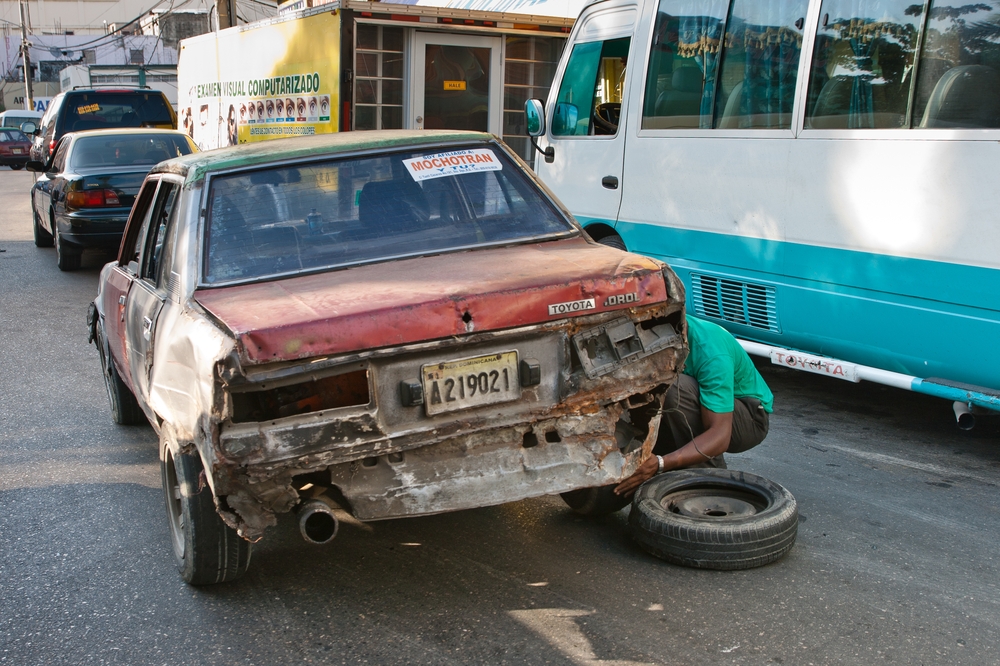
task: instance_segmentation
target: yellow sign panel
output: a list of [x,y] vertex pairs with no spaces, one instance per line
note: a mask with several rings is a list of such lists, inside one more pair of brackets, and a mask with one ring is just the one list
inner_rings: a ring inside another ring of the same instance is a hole
[[203,150],[241,143],[250,143],[269,139],[335,132],[339,129],[340,51],[340,12],[325,13],[237,31],[225,31],[184,40],[178,68],[179,90],[179,124]]
[[461,91],[466,91],[466,81],[450,81],[446,80],[444,83],[444,90]]

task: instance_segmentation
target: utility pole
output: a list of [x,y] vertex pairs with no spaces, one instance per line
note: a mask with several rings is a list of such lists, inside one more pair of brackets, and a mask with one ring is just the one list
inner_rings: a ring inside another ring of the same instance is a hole
[[19,0],[19,8],[21,36],[22,40],[21,45],[22,58],[24,73],[26,97],[25,98],[25,109],[34,111],[33,94],[30,62],[29,45],[27,38],[27,9],[25,5],[26,0]]
[[235,13],[235,3],[230,0],[216,0],[216,4],[218,24],[219,28],[224,29],[237,25]]

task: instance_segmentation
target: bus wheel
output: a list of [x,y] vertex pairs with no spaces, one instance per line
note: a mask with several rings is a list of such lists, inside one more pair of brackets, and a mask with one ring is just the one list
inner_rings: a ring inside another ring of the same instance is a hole
[[635,493],[629,518],[630,533],[643,549],[655,556],[673,563],[696,568],[727,570],[747,569],[764,565],[780,559],[792,548],[796,538],[798,521],[797,504],[791,493],[781,486],[762,477],[734,470],[720,469],[688,469],[661,474],[644,483]]
[[595,240],[600,244],[624,251],[628,251],[621,237],[616,234],[612,233],[596,239]]

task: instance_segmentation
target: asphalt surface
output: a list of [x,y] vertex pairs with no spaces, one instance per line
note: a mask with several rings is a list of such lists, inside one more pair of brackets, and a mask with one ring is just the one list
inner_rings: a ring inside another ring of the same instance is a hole
[[33,176],[0,168],[0,606],[0,664],[685,664],[1000,664],[1000,604],[997,545],[1000,528],[1000,422],[984,418],[970,434],[957,430],[947,402],[871,384],[856,385],[758,363],[776,398],[770,436],[760,448],[729,458],[729,465],[779,481],[797,497],[800,514],[798,541],[786,559],[760,569],[738,572],[693,571],[645,555],[628,537],[625,511],[599,521],[578,518],[553,497],[438,516],[343,528],[332,545],[320,548],[303,543],[289,515],[256,546],[248,575],[234,584],[197,589],[184,585],[174,569],[159,478],[155,436],[150,428],[113,425],[94,347],[86,343],[85,315],[105,256],[87,253],[82,271],[60,273],[53,250],[33,247],[27,194]]

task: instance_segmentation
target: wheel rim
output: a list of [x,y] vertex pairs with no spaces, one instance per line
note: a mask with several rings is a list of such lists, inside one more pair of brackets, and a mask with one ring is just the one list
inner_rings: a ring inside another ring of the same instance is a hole
[[163,482],[173,547],[178,558],[183,560],[185,553],[185,525],[182,504],[181,486],[179,482],[174,457],[168,449],[164,463],[164,477]]
[[671,513],[701,520],[730,520],[755,515],[768,507],[769,501],[762,496],[745,490],[715,486],[700,486],[681,490],[664,497],[661,502],[663,509]]

